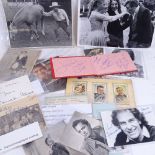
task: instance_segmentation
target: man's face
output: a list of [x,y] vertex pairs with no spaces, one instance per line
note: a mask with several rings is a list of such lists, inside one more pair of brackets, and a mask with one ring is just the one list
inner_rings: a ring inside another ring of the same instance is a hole
[[132,15],[134,15],[136,8],[137,7],[131,7],[129,3],[126,5],[126,7],[127,11]]
[[77,94],[81,94],[83,91],[83,86],[81,85],[79,85],[74,88],[74,93]]
[[116,90],[118,94],[119,95],[123,95],[124,93],[124,91],[122,87],[118,87],[117,89],[116,87]]
[[128,110],[124,110],[126,111],[123,111],[117,114],[117,118],[119,123],[120,129],[126,134],[129,139],[135,139],[139,138],[142,133],[142,128],[141,130],[140,124],[141,122],[135,118],[133,114]]
[[97,93],[100,94],[104,94],[104,88],[102,87],[98,87],[97,89]]
[[78,126],[75,126],[75,130],[79,133],[86,138],[88,138],[90,136],[91,132],[91,128],[85,124],[82,124],[81,122],[76,125]]
[[111,5],[112,10],[114,11],[118,10],[118,4],[116,0],[112,0]]
[[48,74],[46,69],[44,67],[38,66],[39,67],[35,67],[33,70],[33,74],[38,78],[41,80],[47,80],[48,78],[47,74]]

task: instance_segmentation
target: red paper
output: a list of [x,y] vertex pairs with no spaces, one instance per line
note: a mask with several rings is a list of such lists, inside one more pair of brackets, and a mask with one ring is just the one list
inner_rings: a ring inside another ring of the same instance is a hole
[[89,57],[83,57],[85,56],[77,57],[67,57],[51,58],[52,76],[53,78],[57,78],[76,77],[87,76],[98,75],[102,75],[117,74],[130,72],[138,70],[137,69],[127,52],[121,52],[119,53],[115,53],[100,55]]

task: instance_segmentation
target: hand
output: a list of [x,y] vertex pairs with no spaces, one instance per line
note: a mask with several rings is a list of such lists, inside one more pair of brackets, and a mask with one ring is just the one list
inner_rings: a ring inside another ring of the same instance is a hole
[[69,26],[69,21],[67,21],[67,26]]

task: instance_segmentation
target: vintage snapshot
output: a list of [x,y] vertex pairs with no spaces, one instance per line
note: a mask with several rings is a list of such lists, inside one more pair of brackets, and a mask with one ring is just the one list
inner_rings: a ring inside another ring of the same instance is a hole
[[41,131],[41,129],[45,127],[45,124],[43,116],[38,103],[38,99],[34,96],[30,96],[11,103],[5,105],[1,105],[0,110],[0,141],[1,143],[0,148],[0,152],[8,150],[13,148],[27,143],[37,139],[41,137],[42,136]]
[[155,124],[154,109],[151,105],[147,105],[145,106],[140,106],[135,108],[114,110],[109,111],[105,111],[101,112],[102,121],[104,122],[103,125],[105,130],[106,136],[108,142],[108,146],[111,147],[118,146],[122,146],[126,145],[144,143],[151,142],[155,141],[155,135],[154,137],[155,129]]
[[66,79],[52,79],[51,71],[50,60],[48,59],[49,60],[38,62],[36,63],[33,68],[30,75],[30,80],[32,81],[39,80],[41,84],[41,85],[45,92],[50,92],[57,91],[65,89],[66,83]]
[[85,56],[93,56],[97,55],[104,54],[104,49],[102,48],[92,48],[90,49],[84,49],[84,52]]
[[72,44],[72,13],[71,0],[67,0],[63,1],[57,0],[53,1],[47,0],[48,1],[40,0],[15,0],[17,1],[11,0],[2,0],[2,2],[6,18],[7,26],[8,28],[11,47],[15,48],[20,47],[30,47],[53,46],[71,46]]
[[105,83],[102,83],[98,84],[100,83],[96,84],[94,82],[93,87],[93,91],[94,99],[94,103],[102,103],[106,102],[107,94],[108,94],[107,91],[108,93],[107,87]]
[[[102,104],[107,103],[114,104],[114,102],[117,107],[125,108],[130,107],[135,107],[135,101],[133,85],[131,80],[119,79],[113,79],[95,78],[97,79],[91,78],[69,78],[68,80],[67,78],[66,95],[75,95],[75,89],[74,89],[76,85],[74,84],[83,84],[84,86],[84,83],[87,84],[87,89],[85,90],[85,94],[87,94],[89,98],[93,103],[94,104]],[[78,87],[78,92],[82,92],[82,85]],[[120,98],[125,99],[120,102],[118,102],[118,101]],[[120,88],[117,88],[118,87]]]
[[11,79],[19,77],[30,73],[39,56],[40,52],[39,50],[20,49],[10,49],[4,56],[0,62],[0,65],[4,67],[1,67],[0,70],[0,76],[1,74],[0,80],[11,80]]
[[154,22],[155,20],[154,15],[155,7],[154,9],[155,2],[147,0],[120,0],[122,1],[116,0],[80,0],[79,5],[79,9],[78,22],[79,20],[78,29],[78,44],[81,45],[104,46],[113,47],[117,47],[140,48],[147,48],[153,46],[153,41],[155,37],[154,32]]
[[144,53],[141,49],[137,49],[121,48],[105,48],[106,53],[116,53],[123,52],[127,52],[134,63],[137,69],[137,71],[123,74],[120,74],[120,76],[130,77],[141,78],[147,78],[146,68],[145,66],[144,59],[145,61]]
[[43,113],[46,123],[46,125],[52,125],[57,123],[61,121],[65,121],[67,124],[70,119],[75,111],[81,112],[82,113],[91,114],[92,112],[92,106],[90,102],[89,104],[88,97],[86,96],[81,95],[83,96],[67,96],[49,97],[45,97],[45,103],[41,104],[41,109]]
[[[8,133],[23,127],[33,123],[36,122],[38,122],[42,128],[45,126],[45,125],[42,113],[40,109],[39,104],[37,104],[27,107],[17,107],[13,106],[15,107],[6,106],[2,108],[9,108],[10,111],[4,111],[0,113],[0,123],[1,121],[0,130],[1,128],[0,136],[4,135]],[[6,114],[2,116],[5,112]]]
[[85,82],[73,82],[72,94],[75,95],[86,95],[87,91],[87,83]]
[[[64,132],[60,140],[61,140],[62,143],[74,149],[84,153],[88,155],[108,155],[109,149],[108,149],[104,131],[100,121],[96,120],[96,119],[89,116],[88,115],[76,112],[75,112],[72,117],[70,121],[66,126],[64,130]],[[69,137],[71,138],[68,138]]]
[[43,131],[43,137],[38,140],[35,141],[31,143],[29,143],[23,146],[23,147],[25,154],[26,155],[84,155],[83,153],[76,151],[60,143],[62,142],[58,140],[63,133],[63,131],[65,127],[65,124],[62,122],[61,122],[57,124],[49,127]]

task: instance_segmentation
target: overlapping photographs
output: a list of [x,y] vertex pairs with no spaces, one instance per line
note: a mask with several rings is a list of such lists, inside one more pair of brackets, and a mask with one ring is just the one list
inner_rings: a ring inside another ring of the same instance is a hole
[[50,60],[48,59],[49,60],[44,60],[46,61],[36,63],[33,68],[30,75],[30,81],[40,80],[38,81],[40,82],[42,87],[45,92],[50,92],[57,91],[65,89],[66,83],[66,79],[52,79],[52,75],[51,70]]
[[[72,117],[70,121],[66,126],[64,130],[64,132],[60,139],[62,143],[76,150],[84,153],[88,155],[94,154],[95,155],[108,155],[109,149],[108,149],[104,131],[101,122],[93,118],[88,116],[88,115],[76,112],[75,112]],[[71,138],[68,138],[69,137]]]
[[67,0],[63,1],[57,0],[51,2],[50,0],[45,1],[43,0],[16,0],[18,1],[10,0],[2,0],[3,5],[6,17],[7,24],[8,28],[11,47],[29,47],[52,46],[71,46],[72,44],[72,17],[71,4],[71,0]]
[[[111,1],[105,0],[106,1],[98,0],[80,0],[79,5],[78,19],[79,23],[78,28],[78,45],[85,45],[100,46],[117,47],[140,48],[146,48],[155,46],[154,41],[155,37],[154,32],[154,25],[155,17],[154,19],[155,6],[155,2],[146,0],[142,1],[134,0],[130,1],[130,0],[125,1],[125,0],[120,1],[116,0],[109,0]],[[133,4],[136,7],[132,7]]]
[[26,155],[45,155],[78,155],[84,155],[84,154],[78,151],[76,151],[62,144],[61,143],[59,139],[63,133],[64,127],[65,129],[65,124],[62,122],[61,122],[57,124],[49,127],[45,130],[43,132],[43,137],[38,140],[35,141],[31,143],[24,145],[23,147],[25,154]]

